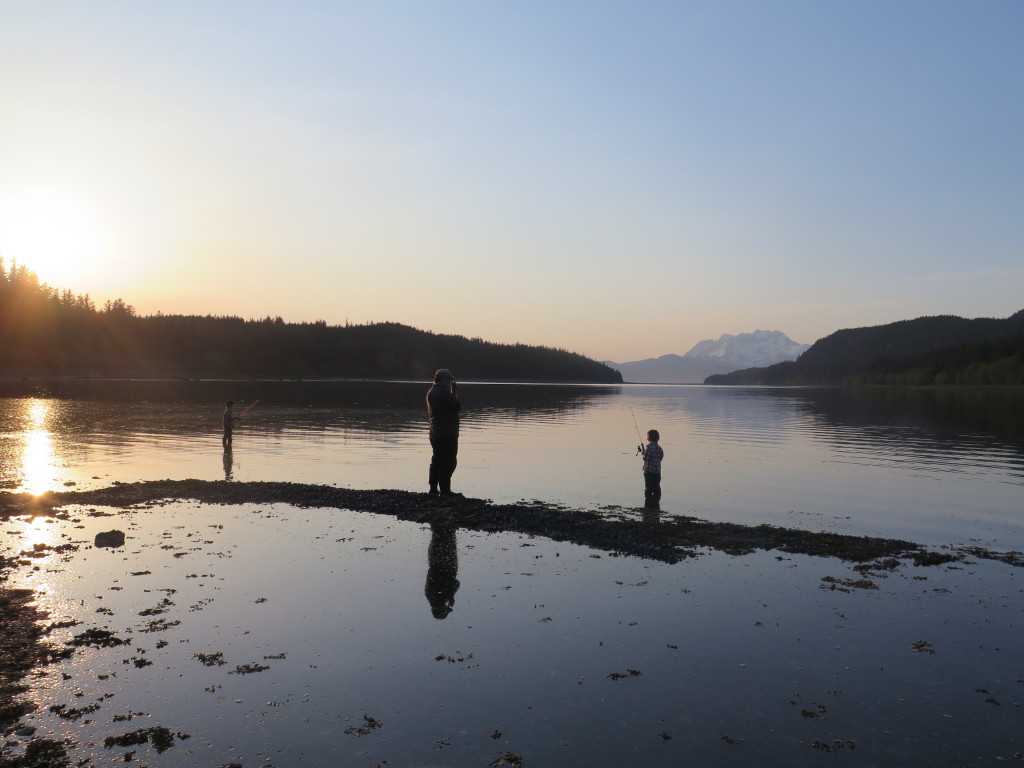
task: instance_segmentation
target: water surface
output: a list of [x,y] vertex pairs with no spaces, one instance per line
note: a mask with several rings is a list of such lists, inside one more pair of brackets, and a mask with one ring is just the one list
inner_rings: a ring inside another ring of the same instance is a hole
[[[442,510],[431,523],[411,523],[369,513],[250,504],[225,507],[177,502],[134,510],[72,507],[67,519],[14,519],[2,524],[3,554],[28,553],[9,584],[32,588],[53,619],[80,622],[52,632],[59,644],[98,630],[129,642],[113,647],[86,646],[31,680],[31,695],[43,708],[23,720],[41,736],[73,739],[73,758],[94,764],[293,766],[704,765],[985,765],[1021,754],[1024,591],[1019,568],[980,558],[921,568],[907,562],[863,564],[768,551],[739,555],[711,552],[671,565],[518,534],[459,531]],[[637,427],[661,429],[666,455],[662,519],[675,515],[907,538],[936,548],[977,543],[996,549],[1022,549],[1020,396],[978,391],[733,390],[698,387],[540,387],[465,384],[461,391],[467,410],[456,482],[469,495],[508,501],[533,498],[639,516],[643,484],[635,448]],[[0,399],[1,482],[10,489],[86,488],[142,479],[281,480],[365,488],[424,488],[428,458],[420,384],[245,384],[118,385],[82,395]],[[225,399],[259,400],[227,456],[220,447],[219,416]],[[170,730],[171,748],[103,746],[112,737],[156,725]],[[94,548],[95,534],[116,528],[128,534],[124,548]]]
[[[637,433],[659,428],[665,452],[662,509],[708,519],[832,529],[847,533],[900,537],[931,544],[978,542],[1004,549],[1024,549],[1020,501],[1024,475],[1024,393],[1001,390],[778,389],[651,386],[590,387],[464,383],[459,392],[466,406],[455,487],[468,495],[502,501],[534,498],[590,508],[643,504]],[[393,382],[88,382],[50,387],[61,397],[0,399],[0,484],[16,489],[85,488],[143,479],[278,480],[367,488],[425,489],[429,461],[422,384]],[[260,400],[239,426],[232,451],[223,452],[219,435],[221,410],[228,397],[244,403]]]

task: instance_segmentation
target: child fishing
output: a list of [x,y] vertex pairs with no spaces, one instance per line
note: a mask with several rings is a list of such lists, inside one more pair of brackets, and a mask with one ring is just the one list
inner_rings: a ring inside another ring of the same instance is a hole
[[652,429],[647,432],[648,446],[638,446],[643,459],[643,471],[645,483],[645,498],[654,501],[660,500],[661,494],[661,464],[665,453],[659,444],[660,435],[657,430]]
[[225,408],[222,419],[223,425],[223,430],[222,445],[226,448],[231,447],[233,440],[233,431],[235,422],[255,406],[259,401],[255,401],[237,414],[234,413],[234,400],[228,400],[225,404]]

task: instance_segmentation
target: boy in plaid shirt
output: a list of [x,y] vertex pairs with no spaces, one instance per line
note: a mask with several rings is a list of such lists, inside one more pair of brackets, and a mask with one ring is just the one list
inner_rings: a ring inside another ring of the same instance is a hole
[[661,496],[661,463],[665,453],[658,443],[660,436],[658,430],[648,430],[647,436],[648,444],[642,453],[645,484],[645,498],[655,501],[659,500]]

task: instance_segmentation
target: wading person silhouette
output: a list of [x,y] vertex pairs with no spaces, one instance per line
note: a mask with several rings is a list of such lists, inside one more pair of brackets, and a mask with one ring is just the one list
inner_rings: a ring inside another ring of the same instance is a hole
[[451,372],[447,369],[440,369],[435,372],[433,383],[426,396],[426,404],[430,423],[429,438],[432,449],[432,456],[429,469],[429,494],[451,495],[451,479],[457,465],[459,429],[459,414],[462,406],[457,396],[457,385]]
[[239,413],[235,414],[233,408],[236,401],[228,400],[225,404],[225,409],[223,415],[223,436],[222,441],[223,445],[227,450],[232,446],[234,422],[243,417],[259,403],[258,399],[245,408]]
[[223,421],[223,432],[222,443],[225,448],[230,448],[232,444],[234,423],[239,417],[233,412],[234,401],[228,400],[225,404],[222,421]]
[[661,464],[665,453],[658,443],[660,436],[659,431],[651,429],[647,433],[648,444],[644,449],[642,454],[643,460],[643,471],[645,483],[645,499],[651,502],[659,502],[661,495]]

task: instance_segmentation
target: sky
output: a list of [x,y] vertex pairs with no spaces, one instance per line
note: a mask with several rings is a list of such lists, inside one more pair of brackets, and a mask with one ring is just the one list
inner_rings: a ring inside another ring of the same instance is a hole
[[808,344],[835,331],[936,314],[1002,318],[1024,308],[1024,9],[1021,0],[668,0],[448,0],[84,2],[0,0],[0,257],[29,267],[48,285],[103,301],[121,298],[141,313],[224,315],[334,324],[389,322],[505,343],[540,344],[618,363],[686,352],[701,340],[766,328]]

